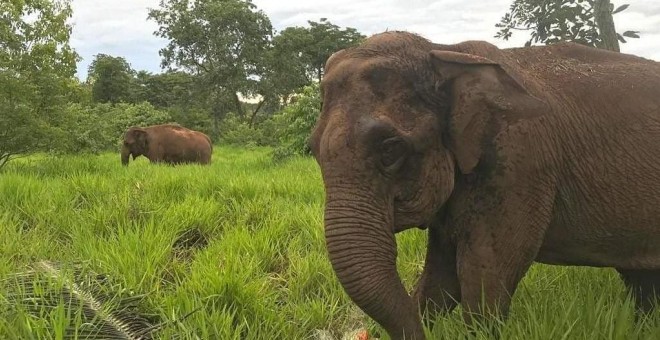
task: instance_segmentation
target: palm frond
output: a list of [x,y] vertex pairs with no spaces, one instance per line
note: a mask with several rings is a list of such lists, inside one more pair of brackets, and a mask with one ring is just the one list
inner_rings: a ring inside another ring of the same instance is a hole
[[153,333],[162,327],[165,323],[156,323],[157,319],[152,315],[139,312],[138,306],[145,296],[132,294],[115,284],[106,276],[87,271],[81,266],[74,266],[71,271],[55,263],[48,261],[38,261],[31,269],[0,280],[0,284],[4,287],[5,295],[8,305],[37,317],[48,315],[54,309],[64,307],[69,315],[76,315],[80,322],[70,322],[64,332],[64,339],[112,339],[141,340],[152,339]]

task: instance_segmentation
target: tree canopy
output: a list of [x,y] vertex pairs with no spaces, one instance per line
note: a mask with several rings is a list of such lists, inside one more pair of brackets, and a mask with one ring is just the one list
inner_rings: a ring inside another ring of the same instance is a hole
[[[299,153],[307,131],[317,112],[318,84],[323,76],[324,65],[332,53],[358,44],[366,37],[355,28],[338,26],[326,18],[308,21],[303,25],[274,30],[267,15],[256,7],[251,0],[161,0],[156,8],[149,9],[148,19],[160,25],[154,35],[166,39],[166,46],[160,50],[162,72],[154,73],[133,69],[125,57],[100,53],[95,55],[88,68],[87,82],[82,83],[74,77],[77,55],[69,45],[71,28],[66,22],[72,15],[71,0],[20,0],[0,2],[0,165],[14,155],[37,150],[75,152],[82,150],[97,152],[114,146],[121,131],[128,124],[151,124],[155,122],[174,122],[209,133],[216,140],[232,140],[259,145],[291,144]],[[627,4],[613,6],[609,0],[513,0],[509,10],[497,25],[496,37],[507,40],[518,30],[530,35],[526,44],[570,41],[616,51],[627,38],[639,38],[638,31],[615,32],[614,15],[629,8]]]
[[104,54],[97,54],[88,67],[88,74],[87,81],[92,84],[92,98],[94,102],[105,103],[132,102],[133,98],[132,87],[133,83],[134,71],[124,57],[116,57]]
[[[342,49],[357,45],[365,37],[353,28],[341,28],[322,17],[319,22],[308,21],[308,27],[295,26],[286,28],[274,36],[264,59],[264,73],[259,83],[259,94],[266,100],[277,103],[287,103],[290,97],[312,83],[320,81],[325,63],[331,54]],[[251,122],[254,120],[255,109]]]
[[243,111],[239,100],[238,93],[248,96],[255,94],[257,89],[257,79],[264,74],[263,63],[264,55],[272,34],[270,19],[250,1],[232,0],[174,0],[170,1],[160,0],[160,8],[149,10],[149,18],[157,22],[161,28],[154,34],[169,41],[168,45],[159,52],[162,57],[162,66],[173,69],[179,68],[194,74],[207,90],[206,97],[212,109],[213,116],[218,120],[222,118],[230,108],[242,115]]
[[189,104],[193,101],[195,96],[194,77],[188,73],[180,71],[170,71],[158,74],[154,74],[144,71],[140,71],[136,73],[136,94],[137,102],[146,101],[158,108],[168,108],[184,106]]
[[50,128],[60,120],[58,108],[68,100],[69,90],[74,83],[73,79],[76,69],[77,53],[68,45],[72,27],[66,21],[71,17],[72,11],[69,0],[27,0],[23,1],[0,1],[0,167],[15,155],[30,151],[36,148],[48,148],[47,136],[53,138]]
[[523,31],[530,31],[530,37],[526,44],[528,46],[534,43],[550,44],[562,41],[568,41],[615,51],[619,51],[619,42],[626,43],[625,37],[634,38],[639,38],[638,31],[627,31],[620,34],[615,32],[613,15],[628,8],[628,4],[621,5],[615,9],[609,0],[514,0],[508,12],[504,15],[496,26],[500,29],[494,37],[508,40],[516,30]]
[[319,22],[308,21],[310,27],[308,31],[311,42],[303,51],[303,55],[308,65],[308,74],[312,74],[319,81],[321,80],[325,63],[330,56],[336,51],[359,44],[365,37],[354,28],[348,28],[340,29],[338,25],[333,24],[325,18],[321,18]]
[[285,94],[290,94],[315,81],[320,81],[325,63],[332,53],[356,45],[366,37],[353,28],[342,28],[332,23],[325,18],[321,18],[318,22],[308,21],[309,27],[288,27],[274,37],[270,57],[270,67],[278,84],[279,90]]

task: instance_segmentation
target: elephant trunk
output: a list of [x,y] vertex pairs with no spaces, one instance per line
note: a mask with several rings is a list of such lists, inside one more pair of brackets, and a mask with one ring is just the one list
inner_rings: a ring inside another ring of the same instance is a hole
[[376,206],[378,201],[369,195],[361,195],[354,192],[336,193],[328,192],[325,214],[325,234],[330,260],[337,277],[350,298],[367,314],[385,328],[393,339],[425,339],[417,308],[403,286],[396,268],[396,241],[392,226],[392,217],[385,206]]
[[121,162],[123,166],[127,166],[129,162],[130,150],[124,146],[122,146],[121,153]]

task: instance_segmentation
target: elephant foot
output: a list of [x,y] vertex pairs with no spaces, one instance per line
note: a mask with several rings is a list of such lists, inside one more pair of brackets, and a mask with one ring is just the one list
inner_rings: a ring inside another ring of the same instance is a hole
[[422,285],[420,282],[413,292],[412,295],[413,301],[418,305],[419,309],[428,319],[433,320],[439,315],[450,313],[460,302],[460,291],[458,288],[458,281],[455,287],[448,287],[447,285],[439,284],[430,286],[428,285]]
[[423,317],[423,322],[429,330],[432,329],[437,318],[450,313],[460,302],[460,288],[458,280],[456,276],[446,272],[444,273],[450,275],[443,275],[439,273],[436,275],[431,275],[430,271],[426,270],[422,275],[412,294],[412,298],[418,307]]
[[653,311],[656,306],[660,303],[660,270],[631,270],[617,269],[625,285],[631,292],[634,298],[637,310],[640,314],[647,314]]

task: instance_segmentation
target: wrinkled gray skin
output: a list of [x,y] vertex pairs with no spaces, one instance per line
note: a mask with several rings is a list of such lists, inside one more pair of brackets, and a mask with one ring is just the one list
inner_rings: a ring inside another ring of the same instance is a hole
[[142,128],[140,127],[131,127],[125,132],[121,152],[121,162],[124,167],[128,165],[130,155],[134,159],[140,156],[144,156],[149,159],[151,163],[166,163],[172,165],[188,163],[210,164],[212,153],[212,143],[209,137],[202,132],[191,130],[176,124],[162,124]]
[[[650,311],[654,305],[651,295],[660,290],[660,64],[642,58],[570,44],[502,50],[485,42],[472,41],[453,45],[437,45],[409,33],[389,32],[370,37],[361,46],[336,53],[328,60],[322,85],[323,110],[309,143],[323,174],[326,195],[325,232],[330,261],[342,286],[357,305],[386,329],[393,339],[425,339],[419,313],[420,309],[432,314],[453,310],[458,301],[464,308],[466,321],[496,311],[505,316],[518,283],[533,262],[616,268],[634,294],[639,310]],[[405,290],[396,271],[396,233],[412,227],[428,228],[429,238],[425,267],[411,298]]]

